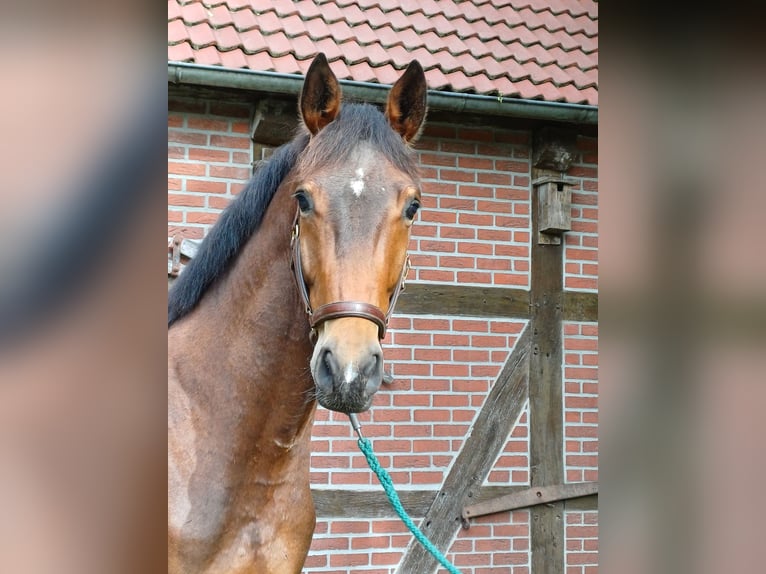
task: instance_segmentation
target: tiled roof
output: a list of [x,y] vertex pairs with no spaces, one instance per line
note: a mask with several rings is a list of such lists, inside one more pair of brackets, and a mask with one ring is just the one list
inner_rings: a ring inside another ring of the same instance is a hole
[[168,0],[168,59],[172,61],[304,75],[315,53],[324,52],[338,78],[386,84],[393,83],[410,60],[418,59],[424,68],[430,89],[593,105],[598,105],[598,4],[591,0],[298,0]]

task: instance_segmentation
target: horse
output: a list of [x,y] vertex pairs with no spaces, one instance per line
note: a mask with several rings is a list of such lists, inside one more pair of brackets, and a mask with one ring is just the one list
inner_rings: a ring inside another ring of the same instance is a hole
[[289,574],[301,572],[316,525],[309,481],[310,438],[316,404],[348,415],[368,410],[384,376],[381,340],[408,267],[407,249],[411,226],[422,201],[417,159],[412,147],[425,122],[427,86],[422,66],[414,59],[388,92],[384,113],[369,103],[341,103],[341,87],[323,54],[316,55],[306,73],[298,103],[300,125],[294,138],[274,152],[220,217],[168,294],[168,569],[170,573],[241,574]]

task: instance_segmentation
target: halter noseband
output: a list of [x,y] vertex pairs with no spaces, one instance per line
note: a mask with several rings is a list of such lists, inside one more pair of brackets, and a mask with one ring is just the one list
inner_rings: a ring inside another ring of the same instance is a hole
[[406,277],[410,268],[410,262],[409,255],[407,255],[398,283],[389,301],[388,311],[384,314],[382,310],[376,306],[366,302],[354,301],[347,301],[333,302],[320,306],[316,310],[312,310],[308,291],[302,270],[299,235],[300,231],[300,211],[298,210],[295,217],[291,240],[291,265],[299,291],[309,318],[312,342],[316,342],[317,326],[325,321],[345,317],[356,317],[366,319],[376,324],[378,328],[378,336],[381,341],[385,336],[388,323],[399,295],[404,290]]

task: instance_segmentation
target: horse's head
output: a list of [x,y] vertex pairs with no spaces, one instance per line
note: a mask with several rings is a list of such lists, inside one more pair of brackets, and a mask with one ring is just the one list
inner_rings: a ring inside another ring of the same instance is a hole
[[384,114],[371,105],[348,104],[341,107],[340,87],[324,56],[320,54],[312,63],[306,77],[299,105],[304,125],[310,134],[310,140],[299,161],[291,181],[298,212],[294,263],[299,285],[304,292],[316,340],[311,366],[319,403],[328,409],[349,413],[367,410],[382,381],[383,363],[380,340],[383,336],[393,297],[398,292],[406,263],[410,227],[420,204],[420,188],[415,157],[409,145],[419,134],[426,114],[426,84],[423,70],[417,62],[412,62],[390,91]]

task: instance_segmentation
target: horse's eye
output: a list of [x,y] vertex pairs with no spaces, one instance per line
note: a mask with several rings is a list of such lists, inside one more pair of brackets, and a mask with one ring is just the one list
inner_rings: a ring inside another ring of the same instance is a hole
[[310,200],[307,194],[304,190],[299,190],[295,192],[294,196],[297,200],[300,211],[305,214],[312,210],[312,205]]
[[410,220],[414,219],[415,215],[420,207],[420,203],[416,198],[407,206],[405,213],[406,218]]

